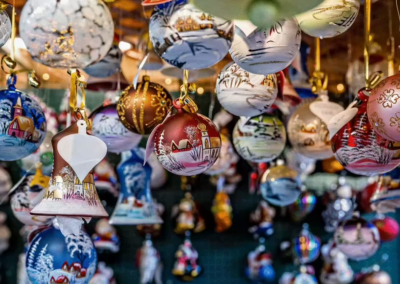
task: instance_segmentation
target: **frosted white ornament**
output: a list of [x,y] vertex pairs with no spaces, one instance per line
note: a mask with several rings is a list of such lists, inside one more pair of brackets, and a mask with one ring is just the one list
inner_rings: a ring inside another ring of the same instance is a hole
[[0,47],[2,47],[8,40],[11,36],[12,28],[10,19],[8,15],[5,11],[1,11],[0,14]]

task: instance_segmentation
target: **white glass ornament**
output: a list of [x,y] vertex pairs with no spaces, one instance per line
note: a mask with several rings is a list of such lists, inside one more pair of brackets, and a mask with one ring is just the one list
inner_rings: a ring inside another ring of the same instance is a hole
[[12,28],[10,19],[8,15],[5,11],[1,11],[0,14],[0,47],[2,47],[8,40],[11,36]]

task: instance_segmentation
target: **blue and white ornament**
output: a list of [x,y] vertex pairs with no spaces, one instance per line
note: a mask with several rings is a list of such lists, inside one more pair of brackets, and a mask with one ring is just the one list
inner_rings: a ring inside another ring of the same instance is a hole
[[123,54],[118,45],[113,45],[110,49],[107,54],[103,59],[98,62],[91,65],[83,69],[88,75],[98,78],[106,78],[111,76],[119,72]]

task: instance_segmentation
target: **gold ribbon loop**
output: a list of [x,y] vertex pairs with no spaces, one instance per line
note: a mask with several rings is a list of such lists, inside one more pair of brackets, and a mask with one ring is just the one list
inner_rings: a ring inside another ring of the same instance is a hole
[[0,12],[3,12],[11,5],[2,1],[0,1]]
[[[28,73],[28,81],[29,85],[35,88],[39,88],[40,84],[40,81],[35,72],[33,69],[27,69],[13,70],[15,69],[17,65],[16,61],[12,59],[10,55],[4,55],[1,60],[1,68],[4,73],[9,75],[12,76],[22,73]],[[6,71],[6,66],[10,70]]]
[[[76,69],[69,69],[67,74],[71,75],[70,94],[70,111],[78,117],[78,119],[84,119],[87,124],[87,129],[90,130],[92,126],[91,121],[89,120],[85,111],[86,101],[86,95],[85,90],[87,83],[83,80],[83,76],[81,76],[80,71]],[[78,92],[80,88],[82,95],[82,100],[80,106],[78,106]]]
[[314,71],[309,81],[312,87],[312,91],[314,94],[318,94],[322,91],[323,91],[327,90],[328,84],[328,74],[327,76],[324,72],[318,71]]
[[367,90],[371,90],[375,88],[379,83],[382,80],[383,74],[381,71],[379,71],[372,73],[368,78],[366,84],[366,88]]
[[196,85],[193,83],[188,83],[189,75],[189,71],[184,69],[184,73],[183,84],[180,89],[180,96],[179,101],[180,105],[182,105],[184,110],[191,113],[195,113],[199,110],[196,104],[190,96],[190,94],[195,94],[197,89]]

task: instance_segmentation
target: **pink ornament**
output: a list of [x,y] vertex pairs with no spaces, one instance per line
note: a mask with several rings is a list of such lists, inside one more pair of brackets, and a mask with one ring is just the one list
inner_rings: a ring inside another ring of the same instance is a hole
[[367,113],[372,127],[382,137],[392,141],[400,141],[400,73],[387,78],[380,82],[376,88],[372,90],[368,103]]

